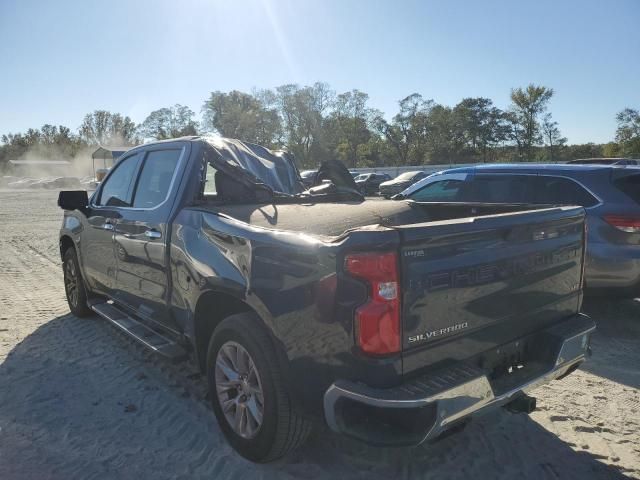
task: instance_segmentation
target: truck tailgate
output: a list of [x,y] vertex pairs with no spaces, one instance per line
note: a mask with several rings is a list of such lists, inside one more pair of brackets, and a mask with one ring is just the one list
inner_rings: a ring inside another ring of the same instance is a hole
[[584,237],[584,210],[577,207],[560,207],[395,227],[401,234],[400,258],[402,293],[402,322],[403,372],[419,371],[423,366],[464,359],[535,331],[576,313],[580,309]]

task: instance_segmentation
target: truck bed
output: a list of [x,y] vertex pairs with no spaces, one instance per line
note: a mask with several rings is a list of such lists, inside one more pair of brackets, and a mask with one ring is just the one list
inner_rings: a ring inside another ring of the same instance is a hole
[[580,310],[581,298],[581,280],[583,260],[584,212],[581,207],[567,207],[466,203],[425,203],[369,200],[362,202],[316,204],[250,205],[221,206],[217,212],[255,226],[336,238],[357,232],[358,227],[380,225],[398,233],[402,302],[402,328],[403,372],[407,374],[446,361],[466,359],[491,345],[498,345],[545,327]]
[[389,227],[475,216],[543,208],[539,205],[517,205],[462,203],[417,203],[410,201],[396,201],[369,200],[358,202],[320,203],[298,204],[268,204],[204,205],[203,209],[221,214],[258,227],[300,232],[308,234],[324,236],[340,236],[348,230],[363,226],[380,224]]

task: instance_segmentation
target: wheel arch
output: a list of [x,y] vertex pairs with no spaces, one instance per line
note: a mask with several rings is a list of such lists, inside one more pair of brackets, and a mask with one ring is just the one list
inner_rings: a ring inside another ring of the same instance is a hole
[[65,234],[60,237],[59,242],[60,257],[63,258],[64,254],[69,248],[74,248],[75,250],[75,244],[73,240],[70,236]]
[[199,296],[194,313],[194,343],[196,360],[199,367],[202,372],[206,372],[206,365],[207,351],[210,339],[216,327],[225,319],[232,315],[243,313],[253,313],[259,321],[261,326],[269,335],[273,339],[272,332],[262,318],[255,309],[243,300],[231,294],[218,291],[206,291]]

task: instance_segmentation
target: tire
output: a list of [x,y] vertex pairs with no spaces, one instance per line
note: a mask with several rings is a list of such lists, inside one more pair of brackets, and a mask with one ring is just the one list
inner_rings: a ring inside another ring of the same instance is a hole
[[[207,375],[210,395],[217,420],[227,440],[240,455],[253,462],[264,463],[278,459],[302,444],[311,432],[311,422],[295,411],[288,393],[279,367],[275,349],[270,338],[255,314],[243,313],[228,317],[217,326],[210,340],[207,357]],[[240,380],[233,381],[228,367],[232,365],[234,351],[244,368],[237,368],[237,373],[242,375]],[[243,351],[248,354],[253,366],[242,357]],[[238,428],[237,415],[244,415],[244,423],[240,420]],[[245,382],[236,388],[228,385]],[[261,415],[251,414],[257,408]]]
[[93,313],[87,305],[87,294],[77,258],[76,252],[74,248],[68,248],[63,255],[63,271],[65,290],[67,300],[71,313],[79,317],[86,317]]

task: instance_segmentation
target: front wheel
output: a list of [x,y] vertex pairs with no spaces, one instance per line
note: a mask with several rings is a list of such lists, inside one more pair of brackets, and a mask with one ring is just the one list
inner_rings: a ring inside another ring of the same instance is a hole
[[87,305],[87,294],[81,274],[75,250],[74,248],[68,248],[65,252],[63,258],[63,271],[65,290],[67,300],[71,313],[79,317],[89,316],[92,312]]
[[210,341],[207,358],[207,377],[214,411],[224,435],[235,450],[244,457],[255,462],[268,462],[283,456],[304,442],[311,430],[311,423],[294,410],[281,374],[273,344],[254,314],[239,314],[228,317],[215,330]]

